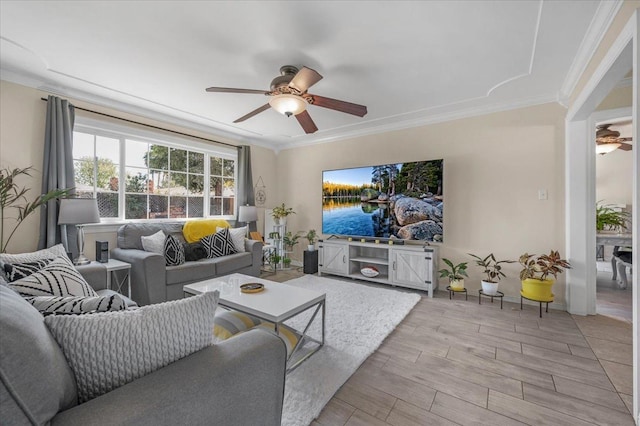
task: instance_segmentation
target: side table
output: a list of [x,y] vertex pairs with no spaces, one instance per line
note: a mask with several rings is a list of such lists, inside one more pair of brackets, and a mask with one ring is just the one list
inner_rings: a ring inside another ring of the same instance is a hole
[[303,269],[304,274],[316,274],[318,271],[318,250],[309,251],[305,250],[303,253],[304,258]]
[[[124,294],[122,292],[125,282],[127,286],[127,297],[131,299],[131,277],[130,272],[131,268],[131,264],[126,262],[114,259],[109,259],[108,263],[100,263],[106,267],[107,274],[107,278],[106,285],[107,289],[112,289],[112,277],[116,285],[115,291],[119,293]],[[116,271],[126,271],[126,276],[121,280],[118,279]]]

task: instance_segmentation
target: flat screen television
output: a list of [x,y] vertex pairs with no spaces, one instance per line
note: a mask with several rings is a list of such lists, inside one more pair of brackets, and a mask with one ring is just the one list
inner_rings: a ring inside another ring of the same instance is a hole
[[443,213],[444,205],[443,182],[443,160],[432,160],[379,165],[375,166],[323,171],[323,195],[322,232],[326,235],[378,238],[394,238],[435,242],[443,242]]

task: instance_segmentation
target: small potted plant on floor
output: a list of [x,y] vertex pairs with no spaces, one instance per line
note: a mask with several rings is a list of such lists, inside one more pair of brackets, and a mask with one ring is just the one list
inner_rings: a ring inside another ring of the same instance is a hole
[[493,253],[490,254],[483,258],[470,253],[468,254],[476,260],[476,264],[484,269],[483,272],[486,276],[486,279],[481,280],[483,293],[490,295],[496,295],[497,293],[500,279],[506,277],[506,276],[502,270],[502,264],[513,263],[516,261],[506,260],[497,261]]
[[537,256],[526,253],[519,257],[519,262],[523,268],[520,273],[520,278],[522,282],[522,295],[529,299],[540,301],[550,301],[554,298],[551,289],[558,275],[566,269],[571,269],[569,262],[561,257],[558,251],[551,250],[549,254]]
[[286,269],[290,268],[291,262],[291,258],[287,257],[284,257],[283,260],[283,268]]
[[286,225],[286,221],[288,216],[294,214],[293,208],[288,207],[287,208],[283,202],[281,205],[273,208],[272,212],[272,216],[276,225]]
[[308,246],[307,250],[310,251],[314,251],[315,249],[315,242],[317,238],[316,229],[312,229],[307,232],[307,233],[305,237],[308,241]]
[[439,271],[440,275],[440,278],[448,278],[451,289],[455,291],[460,291],[464,289],[464,277],[468,277],[466,270],[467,268],[467,262],[460,263],[455,265],[448,258],[442,258],[443,262],[448,265],[449,268],[442,269]]

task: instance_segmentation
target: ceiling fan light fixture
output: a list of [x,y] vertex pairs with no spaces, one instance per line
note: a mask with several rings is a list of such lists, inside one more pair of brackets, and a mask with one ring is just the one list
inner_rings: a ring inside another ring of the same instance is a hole
[[603,155],[611,152],[617,149],[621,146],[621,143],[614,142],[616,143],[603,143],[596,145],[596,154],[600,154]]
[[297,115],[305,110],[306,110],[307,103],[302,97],[290,94],[280,94],[272,97],[269,102],[270,106],[277,111],[282,114],[288,117],[292,115]]

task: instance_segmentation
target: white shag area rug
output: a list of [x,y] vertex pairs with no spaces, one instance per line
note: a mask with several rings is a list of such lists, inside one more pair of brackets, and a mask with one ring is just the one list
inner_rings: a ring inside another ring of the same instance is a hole
[[[286,377],[282,426],[308,426],[317,416],[332,397],[357,369],[380,345],[417,303],[420,299],[419,294],[372,286],[309,275],[283,283],[326,293],[325,345]],[[301,330],[312,314],[312,309],[286,322]],[[320,312],[308,334],[320,340],[321,332]]]

